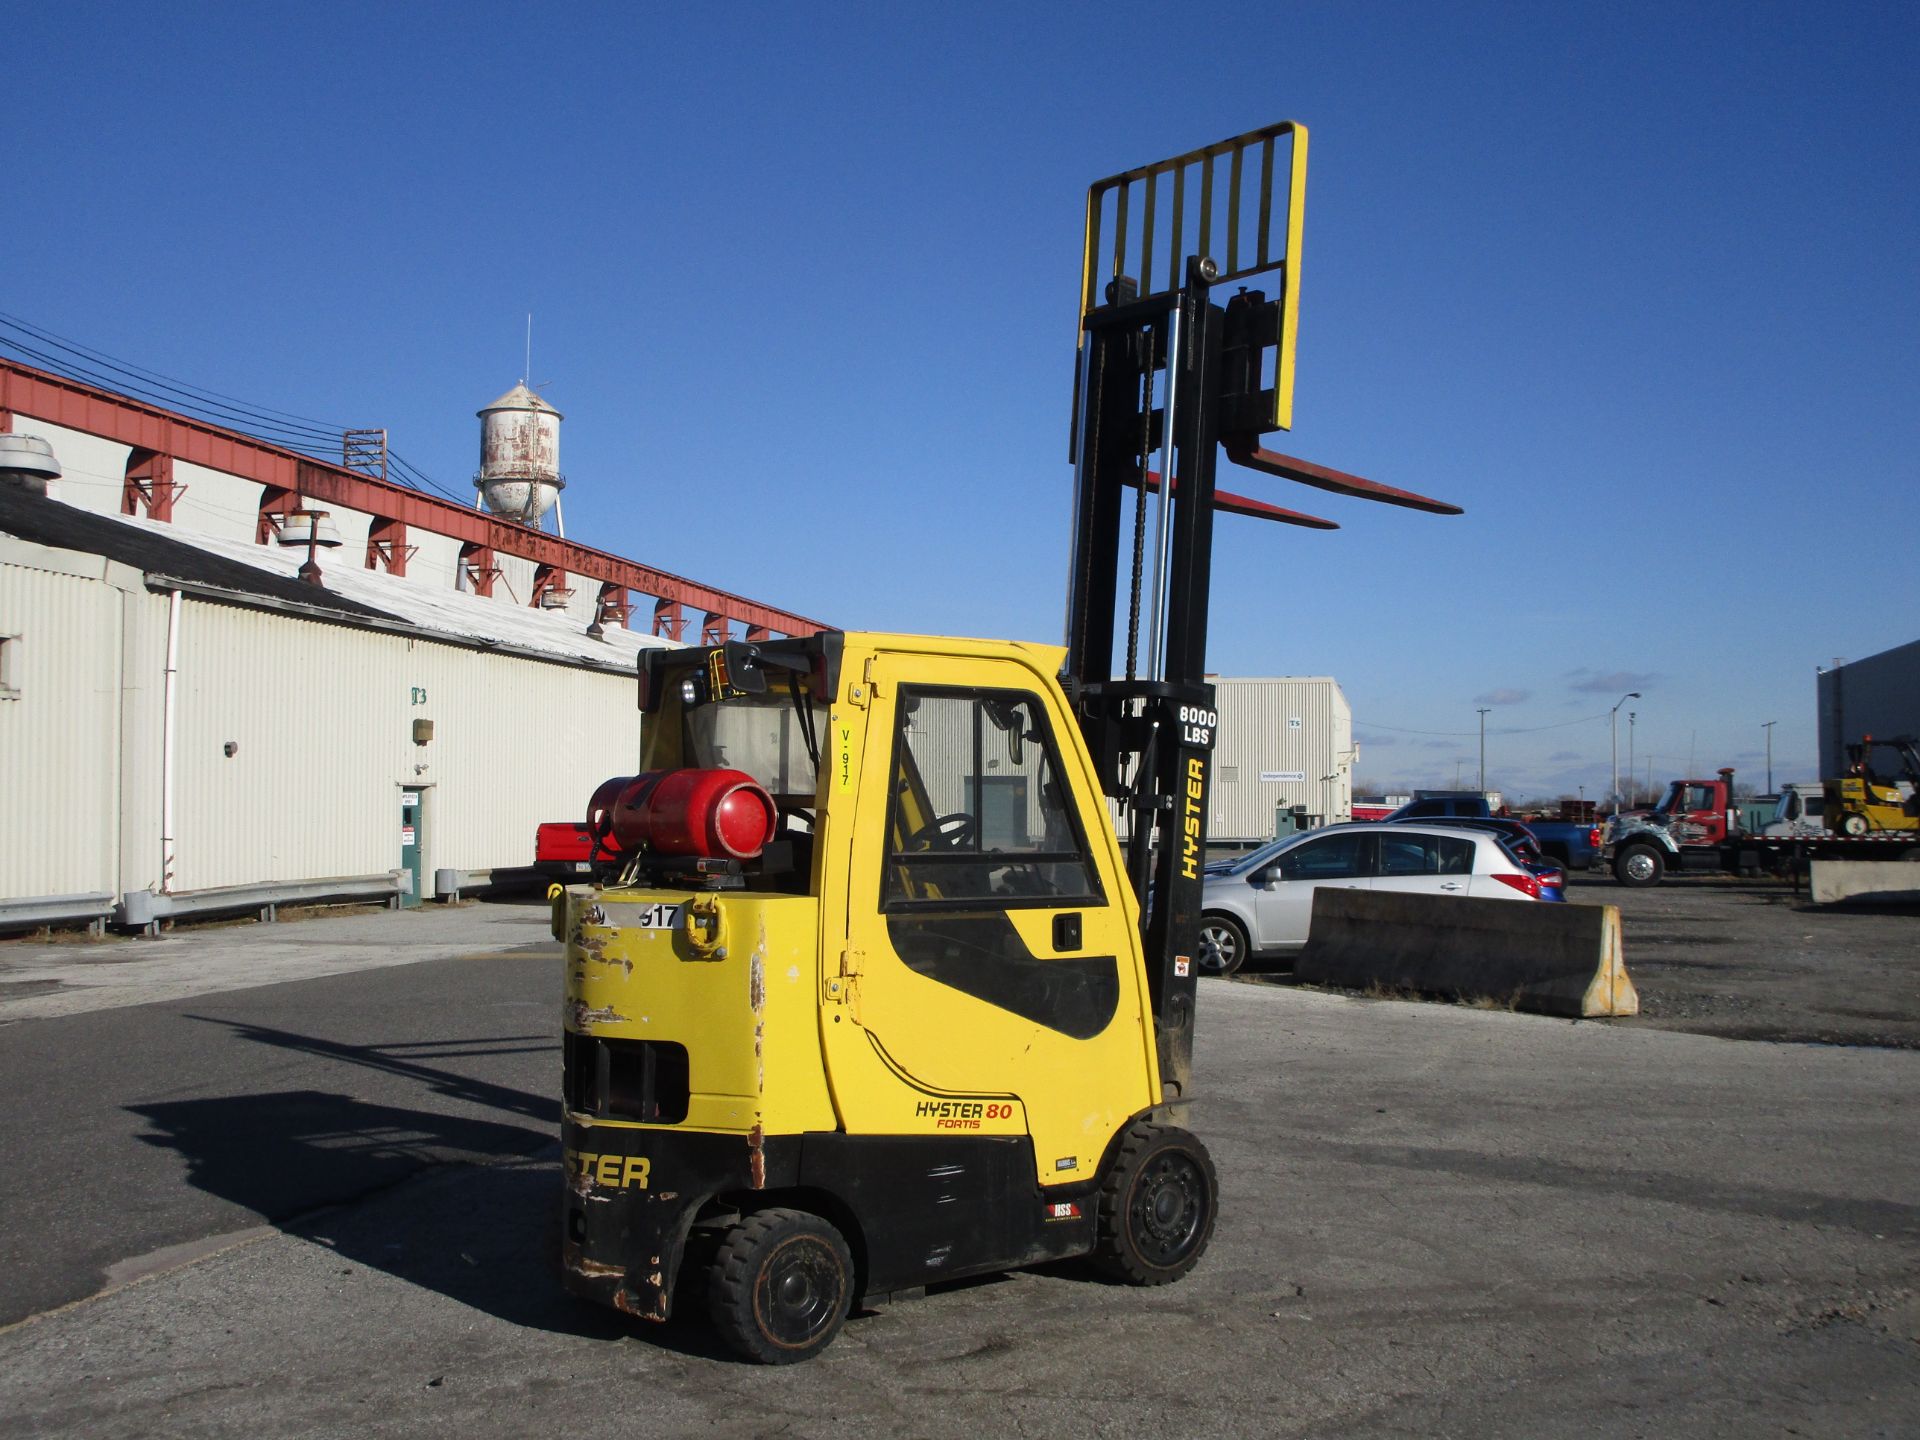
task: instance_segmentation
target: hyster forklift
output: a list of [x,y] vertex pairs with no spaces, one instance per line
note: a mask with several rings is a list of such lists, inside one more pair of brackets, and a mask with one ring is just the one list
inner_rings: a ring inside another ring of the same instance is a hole
[[[947,1279],[1080,1257],[1114,1281],[1151,1286],[1179,1279],[1200,1259],[1216,1223],[1216,1170],[1188,1121],[1203,849],[1216,716],[1204,669],[1212,521],[1216,509],[1324,529],[1332,523],[1215,490],[1216,456],[1339,493],[1451,514],[1457,508],[1260,449],[1261,433],[1290,425],[1307,134],[1284,123],[1095,183],[1088,195],[1071,457],[1077,493],[1066,646],[849,632],[641,653],[642,773],[603,784],[588,805],[595,842],[622,866],[616,883],[557,892],[553,926],[565,943],[563,1269],[570,1291],[652,1320],[702,1298],[723,1340],[752,1361],[796,1362],[825,1348],[849,1312]],[[1271,272],[1276,296],[1241,287],[1222,306],[1215,287]],[[1132,551],[1125,612],[1118,607],[1123,543]]]
[[[1829,827],[1838,833],[1853,836],[1920,829],[1920,747],[1912,735],[1878,740],[1868,734],[1860,743],[1847,743],[1844,748],[1848,764],[1845,776],[1823,780],[1824,813]],[[1902,774],[1898,782],[1876,773],[1871,762],[1875,749],[1890,750],[1900,762]]]

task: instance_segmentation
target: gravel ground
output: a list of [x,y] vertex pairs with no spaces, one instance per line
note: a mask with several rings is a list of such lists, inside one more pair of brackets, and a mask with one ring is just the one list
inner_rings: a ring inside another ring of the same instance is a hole
[[[1641,1000],[1641,1015],[1605,1024],[1672,1030],[1732,1039],[1920,1049],[1920,909],[1816,906],[1784,881],[1710,876],[1672,877],[1656,887],[1632,890],[1603,875],[1574,875],[1568,896],[1571,903],[1617,905],[1621,910],[1626,963]],[[1290,984],[1287,963],[1256,965],[1246,979]]]

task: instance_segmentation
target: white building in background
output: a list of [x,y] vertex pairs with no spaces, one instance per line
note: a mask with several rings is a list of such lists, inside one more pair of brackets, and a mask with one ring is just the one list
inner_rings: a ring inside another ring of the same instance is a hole
[[[484,409],[477,509],[389,480],[384,431],[347,431],[337,463],[0,356],[0,855],[0,930],[71,919],[149,926],[174,915],[269,907],[305,898],[375,895],[408,903],[490,871],[531,865],[537,824],[580,818],[594,786],[638,762],[635,656],[643,649],[682,641],[813,633],[816,622],[542,530],[548,507],[558,523],[558,412],[521,385]],[[320,570],[317,584],[296,577],[310,559]]]
[[99,917],[142,926],[177,915],[351,895],[412,900],[435,893],[435,872],[478,873],[531,864],[536,824],[580,817],[594,785],[632,769],[639,754],[634,662],[640,649],[671,643],[617,628],[594,640],[566,613],[511,606],[344,564],[327,568],[323,587],[294,577],[306,552],[191,535],[152,520],[95,514],[18,489],[0,487],[0,889],[0,927]]
[[1214,755],[1208,838],[1212,843],[1244,843],[1268,839],[1287,824],[1310,826],[1347,821],[1351,814],[1353,773],[1358,760],[1350,707],[1338,683],[1329,676],[1304,677],[1212,677],[1219,714],[1219,736]]

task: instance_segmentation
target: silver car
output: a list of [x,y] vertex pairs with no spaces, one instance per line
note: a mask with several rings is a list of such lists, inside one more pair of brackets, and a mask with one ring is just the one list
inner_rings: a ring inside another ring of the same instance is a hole
[[1534,901],[1544,899],[1540,880],[1490,832],[1448,827],[1443,820],[1424,824],[1368,823],[1337,825],[1285,838],[1236,859],[1208,865],[1203,881],[1201,946],[1197,960],[1201,974],[1231,975],[1252,955],[1293,953],[1303,948],[1308,938],[1314,891],[1323,886],[1423,894]]

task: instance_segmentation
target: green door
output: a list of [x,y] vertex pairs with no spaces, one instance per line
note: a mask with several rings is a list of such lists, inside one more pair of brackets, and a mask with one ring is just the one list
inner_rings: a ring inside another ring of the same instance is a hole
[[422,796],[418,789],[402,789],[401,794],[401,868],[411,876],[411,886],[401,894],[402,908],[415,908],[421,905],[423,897],[423,874],[424,836]]

